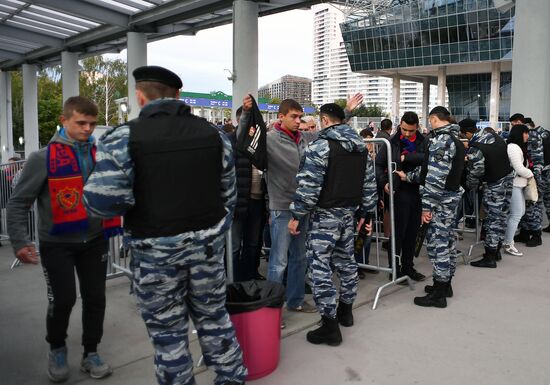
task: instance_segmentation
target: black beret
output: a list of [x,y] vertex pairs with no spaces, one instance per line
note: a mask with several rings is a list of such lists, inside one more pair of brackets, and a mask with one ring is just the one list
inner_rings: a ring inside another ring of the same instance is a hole
[[341,120],[345,120],[345,114],[343,109],[338,104],[334,103],[329,103],[322,105],[320,109],[320,113],[324,113],[330,116]]
[[517,120],[520,120],[523,124],[525,117],[524,119],[524,115],[520,113],[514,113],[509,119],[510,122]]
[[462,132],[468,132],[473,133],[477,131],[476,123],[478,123],[476,121],[468,118],[462,120],[458,123]]
[[447,108],[446,108],[442,106],[435,106],[429,113],[429,115],[440,114],[442,114],[448,117],[450,116],[450,113]]
[[137,68],[133,71],[133,75],[135,79],[136,83],[144,81],[148,81],[157,82],[178,90],[182,87],[182,82],[178,75],[167,69],[159,66],[144,66]]

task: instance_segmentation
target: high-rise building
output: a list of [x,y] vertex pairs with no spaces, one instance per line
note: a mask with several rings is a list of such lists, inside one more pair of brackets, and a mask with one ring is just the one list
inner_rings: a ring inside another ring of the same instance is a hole
[[[393,81],[390,77],[373,76],[352,72],[339,24],[345,21],[345,8],[336,4],[325,3],[311,7],[314,15],[313,69],[312,100],[313,104],[319,106],[325,103],[332,102],[337,99],[344,99],[357,92],[362,92],[364,96],[364,103],[368,105],[375,104],[382,108],[385,113],[392,114],[392,93]],[[422,105],[422,83],[400,80],[400,94],[399,117],[404,111],[411,110],[420,112]],[[429,103],[435,106],[435,90]]]
[[303,105],[311,105],[311,85],[312,81],[308,78],[290,75],[286,75],[268,84],[261,87],[258,91],[258,96],[265,98],[279,98],[280,100],[289,99],[293,99]]

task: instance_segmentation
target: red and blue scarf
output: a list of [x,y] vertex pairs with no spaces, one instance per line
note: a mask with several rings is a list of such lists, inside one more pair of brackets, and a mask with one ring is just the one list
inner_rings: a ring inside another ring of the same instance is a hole
[[[88,216],[82,201],[84,182],[77,156],[74,150],[70,145],[59,143],[50,143],[47,150],[48,168],[48,182],[53,221],[53,225],[50,234],[55,235],[70,233],[82,232],[87,230],[89,225],[88,220]],[[103,220],[103,231],[106,238],[108,238],[122,233],[121,220],[120,216],[119,217]],[[95,164],[95,155],[96,149],[93,145],[91,151],[92,158]]]
[[402,135],[400,135],[400,140],[402,144],[402,149],[401,154],[404,155],[411,153],[416,153],[416,132],[415,134],[408,138],[407,138]]

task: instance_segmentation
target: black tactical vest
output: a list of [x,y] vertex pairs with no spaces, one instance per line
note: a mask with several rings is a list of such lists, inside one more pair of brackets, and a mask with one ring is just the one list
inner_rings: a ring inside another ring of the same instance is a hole
[[190,231],[197,231],[211,227],[220,221],[226,213],[221,199],[222,145],[218,130],[203,119],[192,115],[189,107],[178,101],[161,103],[147,108],[146,113],[129,123],[130,127],[129,151],[134,164],[134,189],[135,205],[125,216],[125,225],[136,238],[145,238],[171,236]]
[[[445,190],[450,191],[456,191],[460,190],[462,174],[464,167],[465,148],[461,141],[453,134],[445,133],[438,134],[437,130],[433,131],[434,137],[446,134],[450,136],[454,143],[456,148],[456,152],[451,164],[451,168],[446,179]],[[425,154],[420,176],[420,184],[424,185],[428,170],[429,152],[429,148],[426,148]]]
[[330,150],[329,155],[328,165],[319,199],[317,205],[322,208],[352,207],[360,205],[362,201],[362,196],[368,152],[347,152],[337,140],[328,140]]
[[500,136],[494,133],[491,133],[495,139],[495,143],[491,144],[484,144],[476,142],[470,142],[469,146],[478,148],[483,154],[484,158],[485,173],[483,180],[488,183],[492,183],[496,182],[513,171],[510,164],[507,152],[507,144]]

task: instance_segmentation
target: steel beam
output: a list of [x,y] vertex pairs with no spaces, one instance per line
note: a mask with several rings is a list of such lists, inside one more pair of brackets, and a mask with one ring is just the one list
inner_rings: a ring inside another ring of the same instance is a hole
[[68,0],[34,0],[33,3],[47,7],[53,10],[64,12],[85,19],[93,20],[104,25],[106,23],[112,25],[126,27],[129,21],[129,16],[102,6],[96,5],[82,1],[76,0],[66,1]]

